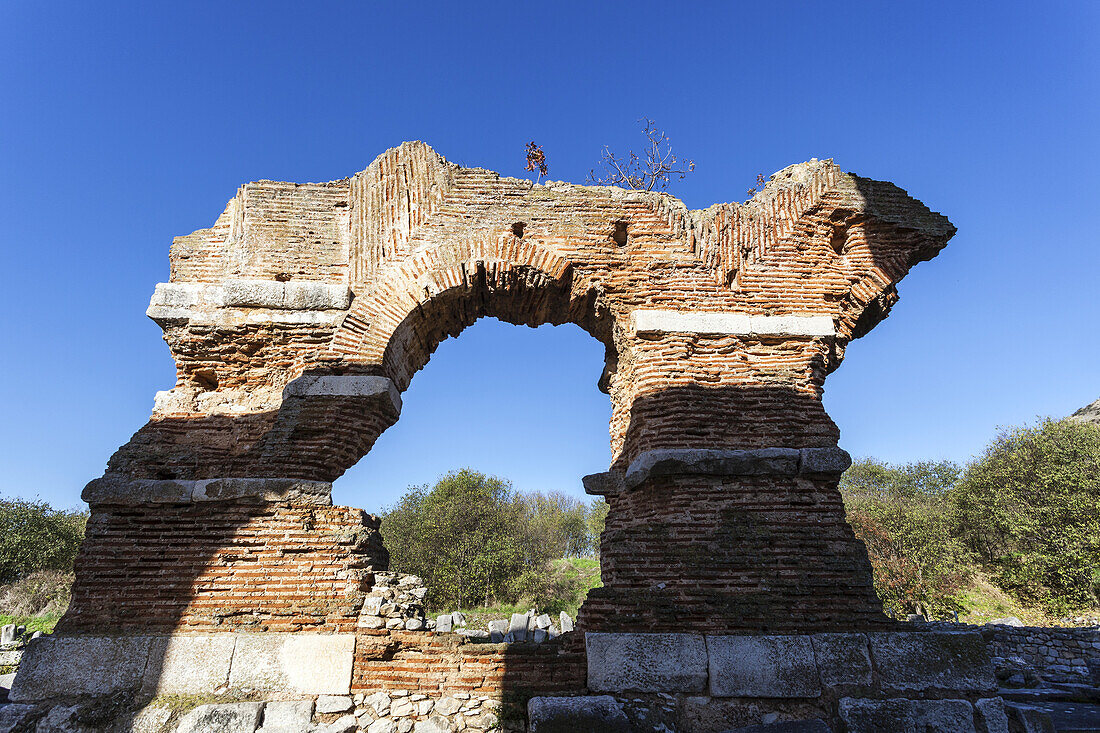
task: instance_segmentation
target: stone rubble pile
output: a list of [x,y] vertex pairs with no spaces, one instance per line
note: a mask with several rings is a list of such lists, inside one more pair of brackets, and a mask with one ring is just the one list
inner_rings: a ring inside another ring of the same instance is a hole
[[565,612],[560,612],[557,625],[548,614],[539,614],[533,609],[525,613],[512,614],[511,619],[490,620],[487,630],[467,628],[466,615],[459,611],[440,615],[433,619],[426,619],[424,601],[428,592],[419,576],[391,572],[376,572],[374,586],[366,597],[358,622],[360,628],[416,631],[420,630],[460,634],[472,642],[491,643],[542,643],[574,629],[573,619]]
[[429,629],[425,614],[424,600],[428,592],[419,576],[390,572],[376,572],[373,589],[367,594],[358,622],[358,627],[366,629],[384,629],[394,630],[403,629],[412,631]]
[[[10,624],[0,627],[0,668],[8,668],[18,666],[22,658],[24,650],[28,642],[43,635],[42,631],[38,631],[28,634],[26,626]],[[0,675],[0,695],[6,699],[6,691],[10,686],[12,675]]]

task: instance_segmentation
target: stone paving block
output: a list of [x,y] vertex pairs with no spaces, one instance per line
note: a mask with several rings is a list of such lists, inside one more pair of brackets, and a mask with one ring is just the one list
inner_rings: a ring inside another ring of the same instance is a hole
[[147,636],[115,636],[109,637],[48,635],[31,641],[24,655],[8,697],[14,702],[40,700],[77,694],[104,695],[136,688],[141,684],[150,650],[151,638]]
[[577,733],[581,731],[598,731],[602,733],[631,733],[631,726],[621,704],[610,696],[584,696],[580,697],[532,697],[528,703],[529,733]]
[[296,634],[258,633],[254,634],[239,634],[230,673],[229,684],[231,688],[319,695],[345,695],[349,693],[355,640],[352,634]]
[[635,633],[585,633],[587,653],[589,689],[602,692],[699,692],[705,688],[707,676],[707,647],[702,635],[677,633],[659,634]]
[[705,640],[709,657],[709,692],[716,697],[817,697],[822,693],[812,642],[808,636],[718,636],[708,635]]
[[226,704],[210,704],[198,706],[182,717],[176,729],[176,733],[254,733],[259,725],[264,704],[259,702],[245,702]]
[[811,636],[815,658],[822,685],[827,688],[845,685],[870,685],[872,681],[872,671],[867,639],[864,634],[844,633],[822,633]]
[[218,633],[214,634],[182,634],[153,639],[144,678],[143,690],[151,694],[203,694],[217,689],[227,684],[236,638],[235,634]]
[[954,691],[992,691],[997,687],[987,647],[980,634],[967,632],[947,632],[922,631],[918,632],[893,632],[868,634],[872,658],[884,689],[903,691],[949,690]]
[[973,720],[974,712],[970,703],[964,700],[924,700],[890,699],[882,700],[842,698],[839,707],[840,717],[849,733],[976,733]]

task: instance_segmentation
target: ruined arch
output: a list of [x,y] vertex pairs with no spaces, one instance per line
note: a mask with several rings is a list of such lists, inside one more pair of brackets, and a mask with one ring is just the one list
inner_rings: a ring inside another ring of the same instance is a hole
[[[153,415],[82,494],[93,509],[71,606],[59,628],[74,636],[122,628],[160,639],[182,631],[241,635],[229,646],[266,659],[295,640],[342,662],[343,690],[366,691],[395,684],[450,689],[472,674],[461,647],[427,678],[393,675],[402,647],[435,648],[399,631],[358,625],[365,602],[388,563],[374,517],[330,502],[331,481],[361,458],[400,414],[401,394],[440,342],[487,314],[518,324],[575,323],[606,345],[607,363],[600,382],[612,398],[609,471],[584,478],[586,492],[606,497],[611,507],[601,547],[605,587],[588,595],[574,640],[530,659],[502,649],[487,656],[532,678],[543,693],[585,690],[585,655],[608,662],[607,647],[638,633],[670,634],[696,652],[704,635],[793,636],[835,631],[868,632],[892,627],[873,592],[867,554],[845,521],[836,481],[851,459],[838,447],[839,431],[820,404],[826,376],[841,363],[846,345],[885,318],[910,267],[937,254],[955,232],[953,225],[895,186],[846,173],[830,161],[813,160],[780,170],[753,199],[694,211],[667,194],[551,182],[541,185],[449,163],[424,143],[412,142],[387,151],[351,178],[312,185],[261,181],[242,186],[214,225],[173,241],[170,282],[158,285],[147,314],[160,325],[178,368],[175,387],[157,395]],[[165,665],[159,679],[172,679],[174,655],[148,641],[145,660]],[[499,696],[508,673],[485,672],[478,684]],[[301,683],[285,678],[257,683],[301,692]],[[603,688],[588,670],[588,688]]]

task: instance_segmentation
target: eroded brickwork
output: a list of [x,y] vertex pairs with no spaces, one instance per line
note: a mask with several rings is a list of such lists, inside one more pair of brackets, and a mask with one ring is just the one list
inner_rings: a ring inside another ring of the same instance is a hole
[[58,627],[61,632],[83,632],[108,629],[153,632],[194,631],[296,631],[354,632],[365,592],[371,590],[372,569],[384,569],[389,561],[378,531],[379,519],[354,508],[302,504],[229,501],[145,506],[99,505],[88,524],[86,538],[78,560],[80,580],[76,585],[70,610]]
[[565,640],[527,651],[482,647],[427,633],[356,630],[355,621],[374,570],[386,565],[373,518],[285,492],[281,479],[330,482],[361,458],[400,414],[400,396],[440,342],[485,316],[527,325],[576,323],[606,346],[600,384],[612,401],[609,471],[586,484],[612,505],[601,547],[606,587],[591,595],[578,622],[582,631],[798,634],[879,628],[886,622],[873,592],[867,555],[846,524],[836,486],[848,460],[836,447],[839,431],[820,405],[825,379],[841,362],[847,343],[877,325],[897,299],[896,285],[915,263],[934,257],[955,231],[949,222],[895,186],[844,173],[830,161],[810,161],[781,170],[753,200],[692,211],[670,195],[550,182],[544,185],[450,164],[423,143],[405,143],[349,179],[316,185],[261,181],[243,186],[213,226],[177,239],[171,249],[171,282],[158,286],[148,313],[160,325],[179,370],[174,388],[158,394],[152,418],[109,462],[106,477],[86,492],[93,514],[64,631],[84,633],[111,629],[356,633],[353,688],[503,694],[515,686],[547,693],[584,688],[584,643]]

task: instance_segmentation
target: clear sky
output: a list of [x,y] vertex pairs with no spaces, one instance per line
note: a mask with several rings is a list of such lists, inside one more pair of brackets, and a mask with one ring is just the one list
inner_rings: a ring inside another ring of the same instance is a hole
[[[452,161],[521,177],[527,140],[545,147],[552,179],[582,182],[604,144],[620,151],[639,143],[638,117],[653,117],[697,171],[671,190],[693,208],[743,198],[756,177],[809,158],[834,158],[843,169],[896,183],[953,221],[960,231],[937,260],[919,265],[899,287],[902,298],[887,321],[848,349],[846,362],[827,382],[826,404],[850,453],[897,461],[971,457],[1004,425],[1068,413],[1100,396],[1100,2],[606,2],[498,3],[268,2],[104,3],[3,0],[0,7],[0,272],[5,336],[0,343],[0,492],[78,507],[80,489],[149,416],[154,392],[172,386],[175,372],[158,328],[143,315],[155,283],[167,280],[170,238],[211,224],[240,183],[260,179],[322,181],[347,177],[402,140],[423,139]],[[609,399],[594,388],[602,367],[602,347],[576,327],[528,329],[483,320],[443,346],[406,393],[404,416],[337,485],[335,500],[378,511],[410,485],[466,465],[512,479],[518,488],[581,492],[579,476],[607,468]]]

